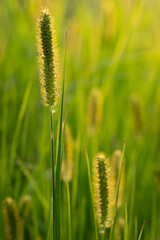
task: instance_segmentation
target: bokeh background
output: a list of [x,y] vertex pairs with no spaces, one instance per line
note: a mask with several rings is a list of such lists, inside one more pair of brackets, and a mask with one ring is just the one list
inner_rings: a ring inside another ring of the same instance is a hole
[[[73,178],[69,185],[70,189],[71,207],[72,235],[73,239],[94,239],[94,228],[85,154],[85,145],[87,146],[89,158],[91,163],[96,153],[103,151],[110,157],[116,149],[122,149],[124,140],[126,137],[125,164],[125,179],[124,200],[127,204],[129,228],[129,239],[134,239],[134,229],[135,215],[138,220],[138,233],[145,219],[145,225],[142,239],[155,240],[160,238],[160,83],[160,4],[158,0],[54,0],[47,1],[39,0],[0,0],[0,7],[0,207],[0,239],[4,240],[4,221],[2,212],[3,200],[10,195],[17,203],[23,195],[28,194],[32,197],[32,206],[25,224],[25,239],[35,239],[39,236],[45,240],[48,227],[49,206],[51,194],[50,157],[50,128],[49,109],[42,106],[39,88],[36,37],[36,23],[42,6],[47,6],[54,17],[56,25],[57,37],[60,52],[61,70],[63,67],[65,30],[68,30],[65,99],[65,110],[68,101],[68,111],[67,120],[73,140]],[[93,88],[99,88],[103,97],[102,118],[95,132],[90,132],[87,120],[87,116],[89,109],[89,96]],[[65,184],[62,182],[62,239],[67,239],[67,209]],[[55,143],[59,115],[57,111],[54,115],[54,121]],[[124,203],[120,211],[121,218],[124,218]]]

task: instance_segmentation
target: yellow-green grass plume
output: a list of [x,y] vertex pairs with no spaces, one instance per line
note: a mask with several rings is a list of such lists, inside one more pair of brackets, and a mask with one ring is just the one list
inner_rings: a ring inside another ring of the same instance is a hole
[[55,27],[53,17],[51,17],[49,12],[47,8],[42,8],[40,18],[38,19],[37,30],[38,53],[39,57],[39,68],[40,78],[41,92],[43,103],[45,106],[49,106],[52,110],[55,110],[55,107],[59,93],[59,88],[60,90],[59,83],[60,76],[59,69],[59,59],[57,46],[56,42],[56,38]]
[[71,181],[73,176],[73,142],[69,126],[66,124],[65,128],[64,141],[64,146],[63,157],[62,166],[61,175],[61,179],[66,182],[67,181]]
[[108,159],[104,153],[98,153],[94,159],[93,164],[93,191],[94,201],[95,211],[98,228],[100,233],[104,233],[105,229],[111,227],[112,223],[113,212],[114,200],[114,194],[113,183],[111,173],[111,166],[109,158]]
[[87,120],[88,132],[90,133],[94,133],[101,124],[102,118],[103,100],[103,99],[101,91],[97,88],[93,88],[90,93],[89,96],[88,103],[87,116]]
[[[122,152],[120,150],[116,150],[116,152],[115,150],[112,156],[112,173],[114,185],[114,190],[115,192],[114,197],[116,197],[115,194],[116,196],[116,191],[118,179],[120,169],[121,165],[122,157]],[[123,166],[120,182],[119,191],[117,207],[120,207],[122,204],[124,196],[124,166]]]
[[21,240],[22,238],[22,225],[21,220],[19,216],[18,210],[15,201],[11,198],[9,197],[5,199],[3,205],[4,224],[5,228],[5,239],[8,240]]

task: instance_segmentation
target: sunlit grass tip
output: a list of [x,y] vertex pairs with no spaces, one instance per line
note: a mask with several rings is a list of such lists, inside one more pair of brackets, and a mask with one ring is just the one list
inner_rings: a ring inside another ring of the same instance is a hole
[[42,99],[43,103],[45,106],[49,106],[52,110],[55,110],[55,108],[59,94],[60,88],[60,79],[59,62],[59,58],[57,45],[56,40],[56,36],[54,20],[51,16],[47,8],[43,7],[41,10],[40,18],[38,19],[37,26],[37,43],[38,47],[39,65],[40,82]]
[[8,240],[21,240],[22,234],[21,220],[19,216],[18,210],[15,201],[11,198],[9,197],[5,199],[3,205],[4,224],[5,226],[5,239]]
[[64,143],[63,157],[62,166],[61,175],[61,179],[66,182],[71,181],[73,176],[73,142],[70,129],[67,123],[65,126]]
[[94,202],[96,217],[98,228],[100,233],[104,233],[105,229],[111,227],[112,223],[113,210],[114,202],[114,191],[112,178],[111,173],[111,167],[109,157],[108,159],[104,153],[98,153],[94,159],[93,164],[93,192]]

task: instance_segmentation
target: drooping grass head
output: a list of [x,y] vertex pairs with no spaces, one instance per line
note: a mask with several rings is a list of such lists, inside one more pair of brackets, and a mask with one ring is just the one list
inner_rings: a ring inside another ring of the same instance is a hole
[[40,18],[38,21],[37,28],[38,33],[37,35],[38,45],[39,63],[40,81],[42,98],[44,105],[51,107],[53,111],[55,107],[58,95],[59,89],[59,66],[58,53],[56,41],[55,30],[53,19],[50,15],[49,11],[45,8],[42,8]]
[[113,208],[114,202],[114,197],[113,182],[111,176],[111,168],[109,158],[106,157],[104,153],[100,153],[98,154],[97,154],[93,162],[93,181],[94,201],[95,209],[97,222],[99,230],[100,233],[104,233],[104,231],[106,227],[110,227],[112,223]]

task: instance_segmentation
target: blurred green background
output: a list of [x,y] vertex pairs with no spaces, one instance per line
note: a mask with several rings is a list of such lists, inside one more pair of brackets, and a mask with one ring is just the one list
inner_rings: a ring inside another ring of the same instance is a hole
[[[74,158],[74,168],[73,179],[70,183],[72,234],[73,239],[94,239],[94,228],[85,154],[85,143],[88,150],[89,158],[91,162],[97,152],[103,151],[110,157],[115,149],[122,149],[124,140],[126,137],[125,166],[125,184],[124,199],[127,203],[129,227],[129,239],[134,239],[134,224],[135,214],[138,218],[138,233],[145,219],[145,225],[142,239],[155,240],[160,236],[160,83],[160,17],[160,4],[158,0],[54,0],[47,1],[39,0],[0,0],[0,7],[0,157],[0,239],[4,239],[4,225],[2,207],[4,199],[9,196],[13,197],[17,203],[24,194],[32,195],[32,207],[25,225],[25,239],[35,239],[38,235],[45,239],[48,227],[49,207],[51,194],[50,159],[50,131],[49,108],[42,107],[39,86],[36,39],[36,23],[42,6],[47,6],[55,19],[58,43],[60,52],[61,68],[63,70],[64,41],[65,30],[68,29],[65,101],[65,107],[69,103],[67,120],[73,138]],[[97,132],[90,134],[87,129],[88,98],[93,87],[100,88],[103,98],[102,121]],[[62,184],[62,239],[68,239],[67,234],[68,229],[67,220],[66,189],[64,182]],[[54,116],[55,143],[58,118],[58,109]],[[124,206],[119,213],[124,219]]]

